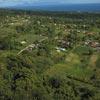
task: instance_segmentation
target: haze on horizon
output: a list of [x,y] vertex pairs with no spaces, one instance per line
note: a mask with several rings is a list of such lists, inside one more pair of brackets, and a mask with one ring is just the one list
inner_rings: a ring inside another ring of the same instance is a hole
[[37,5],[44,4],[44,5],[47,4],[77,4],[90,3],[100,3],[100,0],[90,0],[92,1],[86,0],[73,0],[75,1],[71,0],[0,0],[0,7],[14,6],[16,5],[23,4],[21,5],[28,4],[34,4],[32,5],[39,4]]

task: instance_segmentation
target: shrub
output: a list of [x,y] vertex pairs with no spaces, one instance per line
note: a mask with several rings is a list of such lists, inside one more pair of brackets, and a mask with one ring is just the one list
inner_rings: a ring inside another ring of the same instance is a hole
[[99,57],[96,62],[96,67],[99,68],[100,68],[100,57]]

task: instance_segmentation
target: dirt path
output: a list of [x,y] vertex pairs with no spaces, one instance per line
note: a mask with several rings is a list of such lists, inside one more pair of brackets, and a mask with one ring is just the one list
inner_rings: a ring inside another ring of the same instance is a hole
[[34,43],[29,45],[23,49],[18,52],[17,55],[19,55],[23,52],[27,50],[27,51],[31,51],[32,49],[37,48],[39,44],[40,43],[49,38],[47,37],[39,41],[38,42],[37,44]]

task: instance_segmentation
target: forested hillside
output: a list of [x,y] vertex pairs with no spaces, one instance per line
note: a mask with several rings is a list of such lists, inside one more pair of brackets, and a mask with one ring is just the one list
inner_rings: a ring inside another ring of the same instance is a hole
[[11,10],[1,9],[0,12],[0,100],[100,100],[100,13],[92,13],[70,12],[47,12],[25,11]]

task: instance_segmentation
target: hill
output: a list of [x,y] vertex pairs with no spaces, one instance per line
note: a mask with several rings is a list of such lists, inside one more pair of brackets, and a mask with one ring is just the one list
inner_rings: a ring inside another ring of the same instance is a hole
[[59,12],[26,11],[22,10],[14,10],[0,9],[0,100],[100,100],[100,13],[93,13]]

